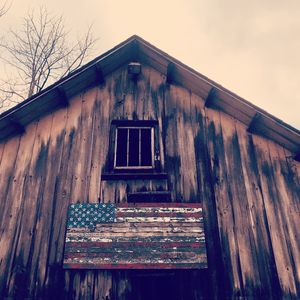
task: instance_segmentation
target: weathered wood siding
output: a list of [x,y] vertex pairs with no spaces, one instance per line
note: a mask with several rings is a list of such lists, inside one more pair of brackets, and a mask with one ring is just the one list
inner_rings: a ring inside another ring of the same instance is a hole
[[[286,299],[300,297],[300,164],[291,159],[291,154],[280,146],[257,135],[247,134],[246,127],[220,111],[204,108],[204,100],[182,87],[165,84],[166,77],[143,65],[142,75],[136,83],[128,78],[126,66],[106,78],[105,85],[88,90],[70,100],[70,106],[56,111],[27,126],[25,134],[11,138],[0,146],[0,298],[79,299],[167,299],[238,298]],[[63,270],[62,265],[67,213],[69,203],[86,202],[126,202],[127,192],[170,190],[174,201],[203,203],[209,269],[201,271],[175,271],[170,272],[132,271]],[[111,134],[111,122],[115,119],[159,120],[159,134],[158,138],[163,171],[168,173],[168,180],[100,181],[101,174],[109,168],[112,154],[109,145]]]

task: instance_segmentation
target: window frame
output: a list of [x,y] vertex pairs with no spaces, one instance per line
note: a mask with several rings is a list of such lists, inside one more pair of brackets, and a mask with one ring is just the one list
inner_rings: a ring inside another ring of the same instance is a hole
[[[147,124],[147,121],[128,121],[124,124],[121,123],[116,125],[114,135],[115,139],[114,150],[114,157],[113,166],[114,170],[122,171],[131,170],[155,170],[155,125],[152,121]],[[139,129],[139,139],[138,143],[139,147],[139,166],[129,166],[129,135],[130,129]],[[142,147],[141,142],[141,129],[151,129],[151,165],[143,166],[141,164],[141,156],[142,150],[141,152]],[[118,129],[128,129],[127,134],[126,165],[127,166],[117,166],[117,156],[118,134]],[[129,124],[132,122],[132,125]]]

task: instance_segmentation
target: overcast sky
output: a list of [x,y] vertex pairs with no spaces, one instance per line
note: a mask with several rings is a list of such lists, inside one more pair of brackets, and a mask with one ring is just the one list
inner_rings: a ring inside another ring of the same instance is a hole
[[137,34],[157,47],[244,98],[300,130],[300,81],[300,0],[208,0],[204,1],[200,0],[159,0],[146,1],[138,0],[87,0],[83,1],[73,0],[14,0],[8,14],[0,20],[0,35],[4,35],[8,27],[16,28],[21,25],[22,18],[27,11],[43,5],[52,13],[57,15],[62,14],[68,27],[72,33],[84,32],[88,25],[94,23],[94,34],[99,37],[95,56],[99,55],[126,39],[133,34]]

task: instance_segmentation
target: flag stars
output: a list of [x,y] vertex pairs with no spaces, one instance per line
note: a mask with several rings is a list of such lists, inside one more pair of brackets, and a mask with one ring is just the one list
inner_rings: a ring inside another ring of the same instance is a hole
[[111,204],[72,204],[69,209],[68,220],[68,228],[76,228],[85,227],[90,225],[94,227],[96,223],[101,223],[114,222],[115,218],[115,206]]

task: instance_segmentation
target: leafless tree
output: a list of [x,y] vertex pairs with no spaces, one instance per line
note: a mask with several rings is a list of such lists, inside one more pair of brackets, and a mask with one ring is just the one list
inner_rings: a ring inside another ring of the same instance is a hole
[[6,0],[3,4],[1,1],[0,6],[0,17],[1,17],[6,14],[9,9],[11,5],[12,4],[7,1]]
[[14,72],[13,78],[2,79],[0,82],[0,94],[2,91],[2,106],[7,105],[8,102],[18,102],[37,93],[51,83],[67,75],[81,66],[85,60],[90,56],[92,49],[96,41],[92,34],[92,29],[90,26],[84,35],[73,42],[65,27],[62,17],[52,17],[45,8],[41,8],[37,14],[33,12],[29,13],[24,19],[23,25],[21,31],[10,30],[9,37],[5,41],[0,43],[0,47],[3,50],[2,59]]

